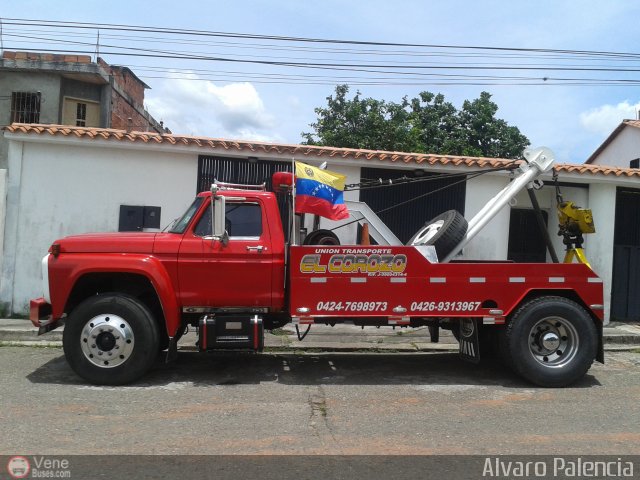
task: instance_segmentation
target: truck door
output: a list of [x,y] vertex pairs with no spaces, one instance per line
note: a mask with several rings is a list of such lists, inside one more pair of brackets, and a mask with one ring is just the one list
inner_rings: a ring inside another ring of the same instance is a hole
[[[190,294],[184,300],[184,307],[245,308],[272,307],[272,277],[273,257],[270,234],[264,209],[258,201],[227,202],[226,206],[226,228],[229,235],[228,245],[223,245],[220,241],[212,240],[211,216],[210,203],[206,208],[192,229],[184,236],[179,265],[180,289]],[[196,250],[201,251],[202,262],[183,261],[182,253]]]

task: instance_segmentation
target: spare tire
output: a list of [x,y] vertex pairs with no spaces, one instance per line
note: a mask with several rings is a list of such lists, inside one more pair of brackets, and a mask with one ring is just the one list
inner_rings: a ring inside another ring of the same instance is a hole
[[304,240],[303,245],[340,245],[340,242],[336,234],[329,230],[324,229],[320,229],[312,232],[307,235]]
[[439,215],[430,221],[425,223],[423,227],[406,243],[411,246],[432,245],[435,247],[439,260],[443,259],[463,240],[468,228],[468,224],[464,216],[455,210],[449,210]]

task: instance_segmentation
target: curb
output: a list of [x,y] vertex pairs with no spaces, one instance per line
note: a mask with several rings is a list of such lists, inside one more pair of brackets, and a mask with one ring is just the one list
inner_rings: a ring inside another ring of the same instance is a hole
[[[310,338],[303,342],[289,341],[289,336],[275,335],[265,332],[265,351],[274,352],[316,351],[321,352],[360,352],[383,353],[449,352],[458,350],[458,343],[430,343],[426,337],[412,337],[408,334],[401,339],[393,335],[388,335],[388,340],[383,334],[375,337],[383,337],[378,341],[367,341],[367,336],[359,333],[349,334],[339,334],[339,333],[319,335],[315,338]],[[37,329],[29,325],[16,325],[15,320],[11,326],[0,327],[0,346],[61,347],[62,343],[63,328],[56,329],[41,336],[37,336]],[[605,351],[627,351],[640,349],[640,334],[636,334],[634,330],[639,327],[622,327],[606,327],[603,336]],[[180,348],[187,351],[195,342],[195,334],[184,338]],[[341,341],[346,337],[350,337],[348,341]],[[290,340],[296,340],[294,335]]]

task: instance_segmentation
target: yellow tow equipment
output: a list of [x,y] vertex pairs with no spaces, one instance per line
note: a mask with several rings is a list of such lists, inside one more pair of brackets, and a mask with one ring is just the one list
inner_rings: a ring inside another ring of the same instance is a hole
[[559,230],[558,235],[561,235],[566,248],[564,263],[572,263],[575,259],[591,268],[591,266],[586,257],[582,245],[584,241],[583,234],[595,233],[595,227],[591,210],[579,208],[572,202],[563,200],[556,177],[556,193],[559,224]]

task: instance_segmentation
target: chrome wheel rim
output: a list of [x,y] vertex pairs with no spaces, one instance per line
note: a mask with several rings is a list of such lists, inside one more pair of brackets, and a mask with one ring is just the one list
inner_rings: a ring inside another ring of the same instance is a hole
[[434,237],[443,226],[444,224],[444,220],[439,220],[428,225],[422,229],[413,242],[414,245],[422,245],[424,244]]
[[134,342],[133,330],[126,320],[115,314],[101,314],[88,321],[82,331],[80,341],[82,352],[91,363],[101,368],[112,368],[118,366],[127,361],[133,352]]
[[554,368],[561,367],[569,363],[575,356],[578,350],[579,342],[579,336],[574,326],[564,318],[553,316],[540,319],[532,328],[528,337],[530,353],[535,360],[542,365]]

